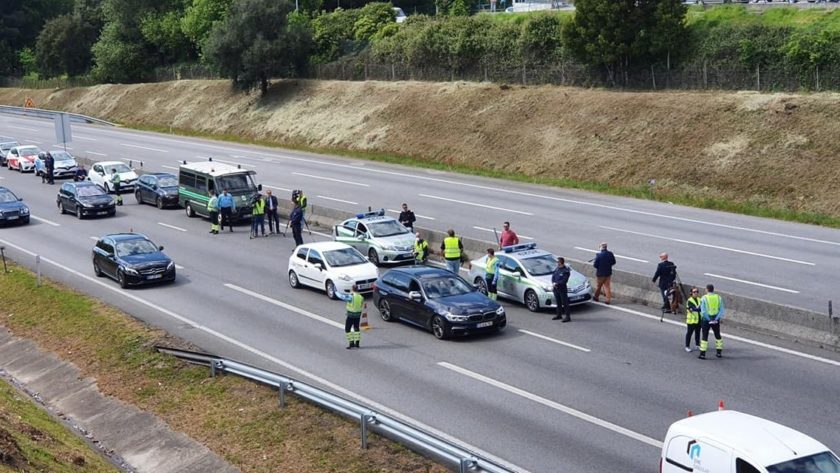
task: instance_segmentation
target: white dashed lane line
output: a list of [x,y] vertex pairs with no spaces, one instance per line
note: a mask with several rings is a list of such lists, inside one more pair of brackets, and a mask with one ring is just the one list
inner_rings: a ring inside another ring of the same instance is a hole
[[40,131],[32,128],[23,127],[12,125],[6,125],[5,128],[8,128],[22,130],[32,132],[37,132]]
[[141,149],[158,152],[167,153],[170,151],[158,148],[154,148],[137,145],[135,145],[122,143],[119,145],[126,147]]
[[[435,220],[435,218],[434,217],[426,216],[414,213],[417,218],[429,220]],[[400,214],[401,212],[400,210],[392,209],[385,209],[389,212]]]
[[84,136],[81,136],[74,133],[72,136],[75,139],[77,139],[85,141],[98,141],[97,139]]
[[263,187],[271,188],[272,189],[279,190],[287,192],[292,192],[292,189],[290,189],[282,187],[266,184],[263,184]]
[[[625,259],[645,263],[649,263],[649,261],[647,260],[614,254],[615,257],[621,259]],[[598,253],[599,250],[588,249],[586,248],[575,246],[574,249],[586,252],[593,253]]]
[[60,224],[31,214],[31,218],[40,222],[56,227],[60,226]]
[[591,352],[591,349],[590,349],[552,338],[537,333],[522,329],[519,329],[518,332],[534,337],[557,344],[564,346],[587,353]]
[[368,184],[332,178],[297,172],[294,172],[291,174],[316,179],[324,180],[352,185],[360,186],[365,187],[370,187]]
[[793,290],[765,284],[735,278],[716,274],[708,273],[703,273],[707,276],[741,283],[761,287],[776,290],[789,293],[798,294],[801,292],[799,291]]
[[187,230],[182,228],[164,223],[160,222],[156,223],[161,226],[173,229],[179,231],[183,232],[187,232]]
[[101,157],[107,156],[107,154],[95,152],[87,150],[85,153],[97,156],[103,156]]
[[358,205],[358,203],[356,202],[340,199],[321,195],[317,195],[316,197],[327,200],[339,202],[354,205]]
[[425,194],[417,194],[421,197],[463,204],[466,205],[503,211],[511,213],[515,213],[524,215],[533,216],[533,213],[510,209],[482,204],[473,202],[465,201],[443,197]]
[[174,170],[178,170],[179,168],[177,167],[165,165],[163,165],[160,167],[167,169]]

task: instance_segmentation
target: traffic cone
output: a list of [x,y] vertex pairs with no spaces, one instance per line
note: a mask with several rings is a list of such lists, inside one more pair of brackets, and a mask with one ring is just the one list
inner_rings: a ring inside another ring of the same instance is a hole
[[363,306],[363,311],[361,316],[360,327],[361,329],[366,331],[370,329],[370,326],[368,320],[367,307],[367,303],[365,302]]
[[720,411],[724,410],[724,401],[722,400],[720,400],[718,404],[718,410]]
[[692,417],[693,415],[693,414],[692,410],[688,410],[687,415],[687,417]]

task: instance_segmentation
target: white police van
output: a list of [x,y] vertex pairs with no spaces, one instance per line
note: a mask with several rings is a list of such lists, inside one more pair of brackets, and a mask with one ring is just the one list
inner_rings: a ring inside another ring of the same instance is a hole
[[664,440],[660,461],[661,473],[840,473],[840,459],[823,444],[802,433],[771,421],[736,411],[723,410],[703,414],[683,419],[671,425]]

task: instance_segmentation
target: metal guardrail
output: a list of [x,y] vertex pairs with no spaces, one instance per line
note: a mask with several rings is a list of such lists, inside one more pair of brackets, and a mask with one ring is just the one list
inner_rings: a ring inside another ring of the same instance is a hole
[[297,380],[245,364],[212,355],[157,346],[155,347],[160,353],[168,354],[191,363],[210,367],[212,377],[219,373],[234,374],[278,389],[280,408],[284,407],[286,393],[293,393],[315,404],[358,421],[360,425],[362,448],[367,448],[368,432],[374,432],[391,439],[417,452],[428,455],[453,467],[460,473],[513,473],[511,470],[473,453],[465,448],[384,414],[375,411],[358,403],[335,395]]
[[79,114],[43,109],[0,105],[0,113],[12,114],[22,116],[42,118],[52,119],[57,114],[65,113],[69,116],[71,121],[79,123],[89,123],[115,127],[116,124],[100,119]]

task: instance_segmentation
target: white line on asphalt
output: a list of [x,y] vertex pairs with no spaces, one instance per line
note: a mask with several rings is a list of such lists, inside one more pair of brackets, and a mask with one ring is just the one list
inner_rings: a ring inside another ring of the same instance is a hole
[[319,235],[328,238],[333,238],[333,235],[328,234],[316,231],[312,231],[312,234]]
[[87,150],[84,152],[86,153],[98,156],[107,156],[107,154],[95,152]]
[[224,286],[241,293],[296,313],[317,321],[333,326],[337,328],[344,329],[344,325],[340,323],[297,307],[241,287],[230,283],[225,283]]
[[590,423],[654,447],[658,449],[662,449],[662,442],[618,425],[537,395],[489,377],[477,373],[453,364],[446,362],[438,362],[437,364],[442,367],[484,383],[551,408]]
[[183,266],[176,264],[175,266],[177,270],[184,270],[185,268]]
[[[473,226],[472,228],[483,231],[491,232],[496,233],[496,230],[477,226]],[[524,239],[530,240],[534,240],[534,237],[527,236],[519,234],[517,234],[518,237]]]
[[126,147],[136,148],[141,149],[158,152],[168,153],[169,151],[167,150],[136,145],[122,143],[119,145]]
[[[626,256],[622,256],[617,254],[614,254],[615,257],[621,259],[625,259],[639,262],[648,263],[650,262],[647,260],[640,259]],[[575,246],[574,249],[580,250],[585,252],[594,253],[598,253],[599,250],[589,249],[581,247]]]
[[345,203],[354,205],[358,205],[358,203],[356,202],[341,199],[329,197],[321,195],[316,195],[316,197],[327,200]]
[[0,180],[6,179],[5,178],[5,177],[0,176]]
[[371,187],[367,184],[351,181],[349,181],[320,176],[303,173],[294,172],[291,174],[295,175],[325,180],[342,183],[366,187]]
[[4,127],[8,128],[22,130],[32,132],[37,132],[40,130],[25,127],[21,127],[12,125],[8,125]]
[[57,227],[61,225],[60,224],[34,215],[31,215],[31,218],[43,223],[53,226]]
[[98,141],[97,139],[88,137],[82,136],[79,135],[74,133],[72,136],[73,139],[77,139],[85,141]]
[[434,199],[458,203],[479,207],[508,212],[532,216],[533,213],[509,209],[481,204],[472,202],[464,201],[442,197],[425,194],[418,194],[419,196]]
[[708,273],[704,273],[704,275],[708,276],[741,283],[762,287],[795,294],[799,294],[800,291],[793,290],[770,285],[739,279],[716,274]]
[[256,168],[256,166],[251,164],[241,163],[214,158],[214,162],[219,162],[236,166],[244,166],[254,168]]
[[283,187],[276,186],[265,184],[263,184],[264,187],[268,187],[268,188],[280,190],[288,192],[292,192],[292,189],[283,188]]
[[179,168],[177,167],[165,165],[161,165],[162,168],[174,170],[178,170]]
[[40,141],[28,139],[23,140],[30,143],[38,144],[42,144],[42,142]]
[[[726,334],[722,334],[722,338],[730,339],[760,347],[819,362],[840,367],[840,361],[833,360],[769,344],[733,335]],[[686,323],[665,319],[661,319],[660,315],[654,315],[614,305],[609,305],[599,302],[589,302],[602,307],[627,313],[652,320],[659,321],[684,328]]]
[[627,233],[654,238],[662,239],[687,244],[744,254],[761,257],[804,265],[815,266],[815,263],[793,259],[742,250],[726,247],[714,245],[682,239],[666,237],[658,235],[605,226],[600,226],[600,228]]
[[[416,214],[414,215],[418,218],[429,220],[435,220],[435,218],[434,217],[426,216],[414,213]],[[385,209],[389,212],[396,213],[398,214],[402,212],[400,210],[390,209]]]
[[63,149],[69,150],[73,150],[73,147],[67,146],[66,145],[61,147],[65,148]]
[[[247,343],[238,340],[156,304],[148,301],[136,295],[87,275],[47,258],[42,258],[42,260],[102,288],[116,293],[202,331],[221,340],[307,378],[318,384],[344,395],[355,399],[371,408],[382,412],[395,418],[414,425],[450,442],[458,444],[508,469],[522,473],[530,472],[506,461],[452,436],[368,398],[308,371],[291,364],[253,347]],[[4,244],[32,256],[37,254],[5,240],[0,240]]]
[[565,342],[530,331],[522,329],[519,329],[518,332],[526,334],[538,338],[561,345],[581,351],[586,352],[586,353],[591,352],[591,350],[580,346]]
[[169,228],[179,231],[183,232],[187,232],[187,230],[182,228],[164,223],[160,222],[158,222],[158,225]]

